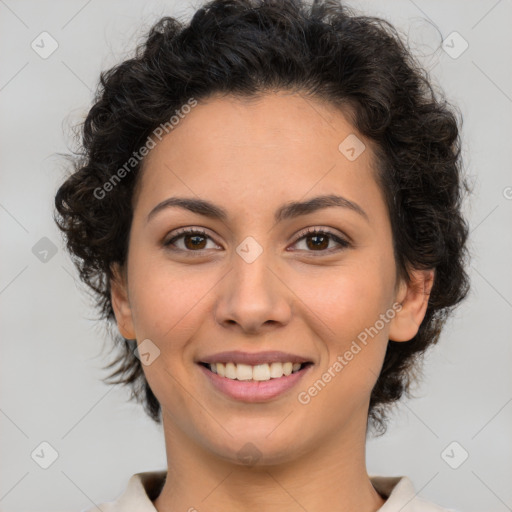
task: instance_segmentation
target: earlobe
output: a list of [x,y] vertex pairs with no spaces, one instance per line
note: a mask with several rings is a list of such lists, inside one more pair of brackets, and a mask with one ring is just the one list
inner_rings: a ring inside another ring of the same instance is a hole
[[401,309],[396,314],[390,324],[389,337],[390,340],[399,342],[411,340],[417,333],[420,325],[424,318],[427,309],[428,303],[434,280],[435,274],[435,270],[414,270],[410,272],[411,276],[411,283],[402,282],[398,293],[396,299],[401,305]]
[[136,339],[133,324],[132,313],[127,290],[126,276],[117,263],[112,266],[112,278],[110,283],[111,291],[111,297],[112,305],[115,315],[118,328],[122,336],[127,339]]

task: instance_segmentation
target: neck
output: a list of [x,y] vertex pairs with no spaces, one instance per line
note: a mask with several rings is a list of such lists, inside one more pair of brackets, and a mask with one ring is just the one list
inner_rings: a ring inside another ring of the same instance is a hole
[[262,510],[269,512],[318,512],[327,510],[342,512],[357,510],[361,512],[376,512],[385,502],[370,483],[365,464],[365,445],[366,431],[361,429],[351,435],[341,436],[338,432],[327,443],[324,439],[321,446],[317,446],[290,461],[277,464],[258,463],[248,466],[224,459],[194,442],[173,424],[171,419],[164,416],[164,432],[166,440],[168,468],[167,478],[161,493],[153,503],[158,512],[169,512],[179,510],[209,512],[217,511],[232,512],[243,510],[247,512],[258,512]]

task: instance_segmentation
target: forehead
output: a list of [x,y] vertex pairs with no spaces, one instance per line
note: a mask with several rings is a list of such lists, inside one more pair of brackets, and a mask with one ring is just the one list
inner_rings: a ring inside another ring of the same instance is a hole
[[[171,145],[174,156],[179,157],[189,150],[192,145],[210,151],[210,158],[218,156],[224,161],[230,156],[245,156],[245,160],[257,161],[267,157],[274,163],[282,155],[281,160],[289,160],[293,153],[302,157],[308,155],[313,159],[320,162],[338,155],[339,150],[338,145],[347,135],[354,134],[355,129],[340,110],[322,101],[298,93],[276,92],[253,98],[243,98],[215,95],[200,103],[180,119],[172,130],[149,156],[148,161],[160,157]],[[196,156],[188,154],[188,159]]]
[[219,204],[228,203],[236,208],[256,211],[271,205],[328,193],[338,193],[359,203],[366,211],[374,201],[382,201],[381,192],[375,180],[373,156],[370,145],[355,129],[342,111],[329,104],[301,94],[280,92],[268,94],[248,100],[227,96],[214,96],[192,108],[156,146],[146,157],[143,168],[138,201],[144,210],[172,195],[207,197]]

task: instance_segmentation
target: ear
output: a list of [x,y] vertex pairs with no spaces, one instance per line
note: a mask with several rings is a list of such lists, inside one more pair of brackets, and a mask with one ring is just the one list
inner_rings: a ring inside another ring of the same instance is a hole
[[125,271],[121,269],[116,262],[112,267],[112,272],[113,276],[111,280],[111,299],[119,331],[124,338],[129,339],[136,339],[133,323],[132,313],[128,295],[127,281]]
[[411,282],[407,284],[404,280],[400,284],[396,299],[402,306],[390,323],[389,340],[400,342],[411,340],[417,333],[426,312],[435,274],[434,270],[413,270],[411,273]]

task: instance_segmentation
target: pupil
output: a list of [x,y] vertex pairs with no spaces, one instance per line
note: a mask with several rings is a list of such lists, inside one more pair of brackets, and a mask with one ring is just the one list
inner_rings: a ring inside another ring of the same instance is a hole
[[201,244],[202,243],[197,241],[201,239],[205,240],[204,239],[204,237],[199,235],[189,235],[184,238],[188,241],[193,240],[192,245],[193,248],[204,248],[202,247],[203,246],[199,247]]
[[323,235],[313,235],[309,237],[309,240],[314,239],[318,241],[318,239],[322,239],[323,243],[322,242],[318,243],[318,242],[313,243],[310,247],[311,248],[326,248],[328,245],[328,237],[327,237]]

